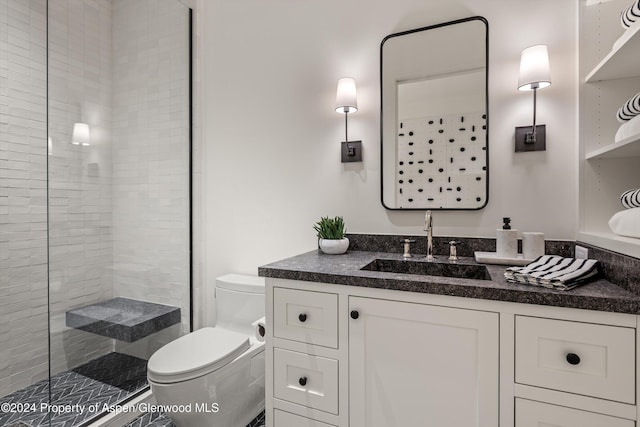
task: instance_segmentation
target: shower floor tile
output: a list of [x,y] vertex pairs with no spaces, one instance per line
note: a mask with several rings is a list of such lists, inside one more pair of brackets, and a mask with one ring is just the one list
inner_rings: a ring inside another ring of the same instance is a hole
[[[59,427],[71,427],[79,425],[101,412],[105,405],[114,405],[147,385],[146,375],[147,361],[131,356],[118,353],[110,353],[76,368],[53,376],[50,380],[43,380],[30,386],[0,398],[0,405],[8,403],[14,405],[13,409],[25,409],[21,411],[11,412],[0,411],[0,426]],[[55,413],[52,409],[65,409],[62,405],[69,405],[67,413]],[[46,407],[50,401],[53,407]]]
[[[175,427],[169,417],[161,413],[154,412],[142,415],[128,424],[123,427]],[[247,427],[265,427],[265,414],[263,410]]]

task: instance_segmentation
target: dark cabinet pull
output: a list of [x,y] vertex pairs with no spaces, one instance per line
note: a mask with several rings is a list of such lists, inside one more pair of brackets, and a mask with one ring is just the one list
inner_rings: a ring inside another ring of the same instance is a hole
[[307,377],[301,377],[299,380],[300,387],[301,386],[306,386],[307,382]]
[[300,313],[298,317],[299,321],[304,323],[307,319],[307,315],[303,313]]
[[581,360],[579,356],[577,354],[573,353],[569,353],[566,355],[566,359],[569,364],[573,365],[577,365],[579,364]]
[[355,320],[359,318],[359,312],[356,310],[352,310],[350,313],[350,317]]

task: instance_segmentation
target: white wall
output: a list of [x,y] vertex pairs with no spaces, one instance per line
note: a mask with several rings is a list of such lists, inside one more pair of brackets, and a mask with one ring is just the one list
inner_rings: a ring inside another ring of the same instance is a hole
[[[204,190],[205,281],[210,283],[216,276],[229,272],[256,273],[257,266],[315,248],[316,240],[311,226],[322,215],[344,215],[349,232],[408,234],[422,234],[423,212],[390,212],[380,204],[379,129],[379,46],[383,37],[393,32],[479,14],[488,19],[490,39],[490,195],[488,207],[478,212],[434,212],[435,235],[494,237],[503,216],[511,216],[514,227],[526,231],[543,231],[549,239],[571,239],[575,238],[577,138],[576,125],[576,0],[541,0],[534,3],[520,0],[396,0],[311,1],[307,0],[201,0],[198,6],[201,37],[202,114],[204,154]],[[538,123],[547,124],[547,151],[514,154],[514,127],[531,124],[532,94],[516,91],[521,49],[540,42],[549,46],[553,86],[538,92]],[[350,116],[349,138],[364,140],[364,163],[341,165],[339,150],[344,131],[344,119],[333,110],[337,78],[352,75],[358,82],[359,111]]]

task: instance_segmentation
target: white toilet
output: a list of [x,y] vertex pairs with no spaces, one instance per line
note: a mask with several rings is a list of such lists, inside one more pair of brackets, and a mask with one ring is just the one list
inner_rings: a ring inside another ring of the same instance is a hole
[[216,299],[217,319],[215,327],[206,327],[183,336],[164,346],[152,355],[148,362],[148,377],[152,393],[159,405],[172,407],[165,412],[177,427],[245,427],[264,409],[265,398],[264,369],[264,343],[257,341],[252,323],[264,316],[265,303],[264,296],[264,278],[232,274],[216,279]]

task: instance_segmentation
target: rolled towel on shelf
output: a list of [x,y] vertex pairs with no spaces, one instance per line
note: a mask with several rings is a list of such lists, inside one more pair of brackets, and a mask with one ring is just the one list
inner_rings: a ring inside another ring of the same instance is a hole
[[631,208],[615,213],[609,221],[609,226],[613,233],[621,236],[635,238],[640,238],[640,208]]
[[626,29],[630,27],[635,23],[640,21],[640,0],[634,0],[632,5],[624,9],[621,13],[620,18],[622,27]]
[[623,193],[620,197],[621,204],[627,209],[638,208],[640,207],[640,189],[631,189],[633,190],[628,190]]
[[628,99],[619,109],[616,115],[619,122],[624,123],[632,119],[640,114],[640,92],[634,96]]
[[507,281],[514,283],[540,286],[557,290],[569,290],[574,288],[597,275],[599,263],[597,260],[589,259],[582,259],[566,258],[554,255],[543,255],[531,263],[523,267],[510,267],[506,269],[504,275]]

